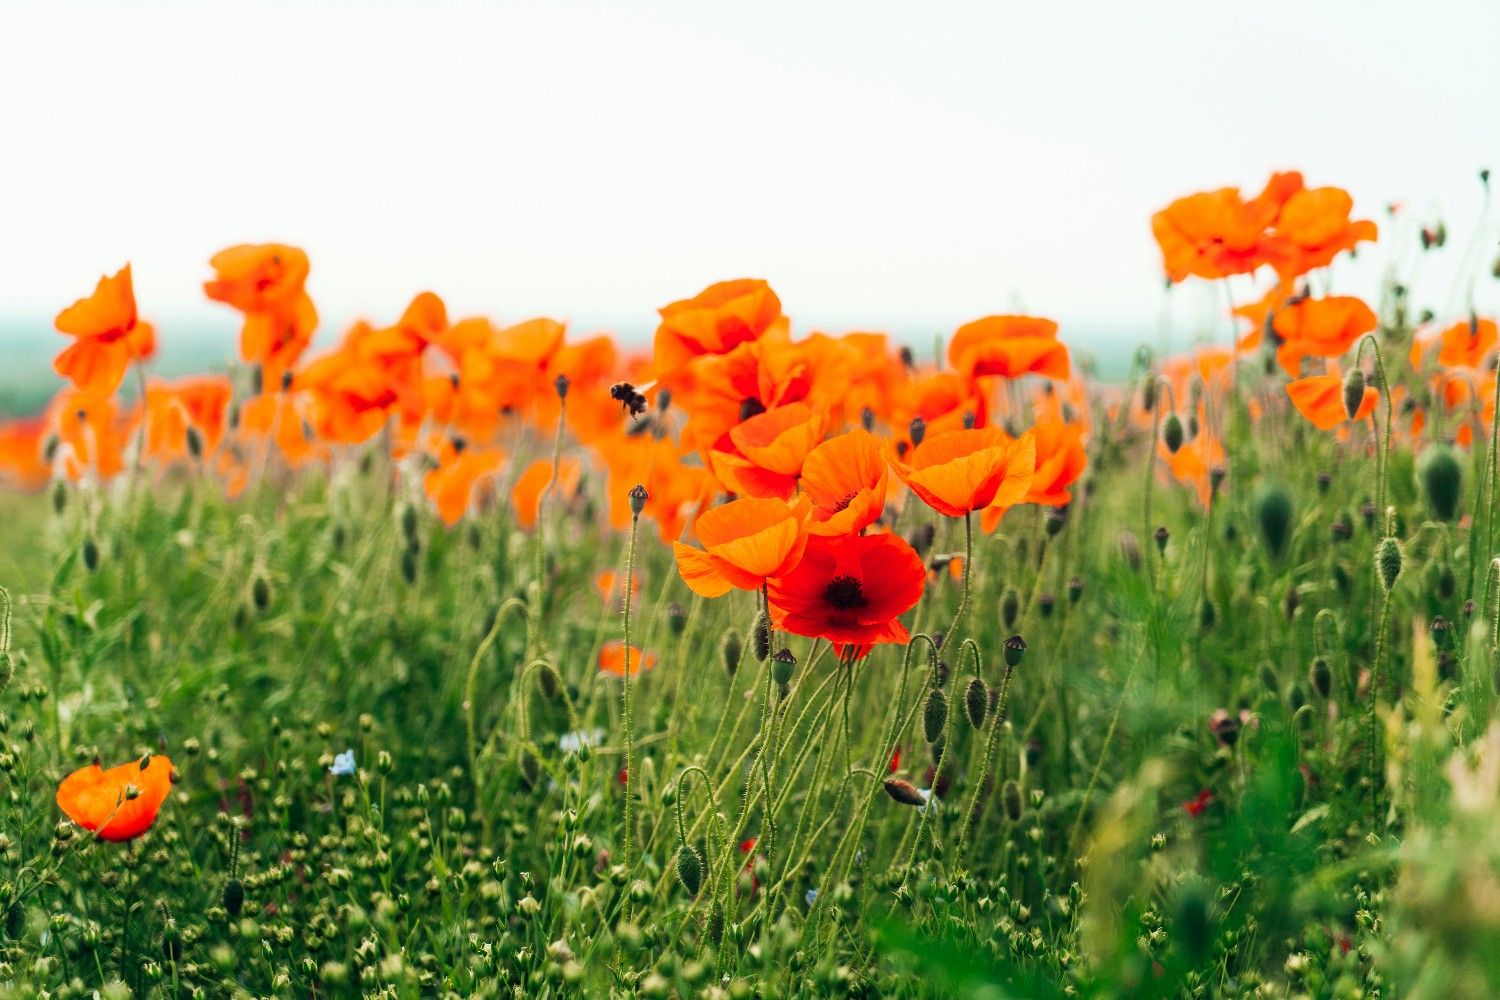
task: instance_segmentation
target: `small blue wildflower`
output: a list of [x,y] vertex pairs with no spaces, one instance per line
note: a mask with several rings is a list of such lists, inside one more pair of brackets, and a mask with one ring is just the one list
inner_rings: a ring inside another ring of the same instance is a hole
[[336,755],[334,762],[329,768],[330,775],[338,776],[353,776],[356,772],[356,764],[352,748]]
[[811,907],[819,895],[818,889],[814,888],[811,888],[806,891],[805,900],[807,906]]

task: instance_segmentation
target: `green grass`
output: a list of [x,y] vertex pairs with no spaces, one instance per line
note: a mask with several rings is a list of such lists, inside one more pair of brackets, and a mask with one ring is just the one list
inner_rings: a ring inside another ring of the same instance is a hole
[[[601,644],[621,637],[622,617],[592,589],[595,572],[624,567],[628,539],[599,528],[600,496],[546,506],[540,535],[520,532],[502,505],[445,530],[378,455],[231,502],[193,479],[92,491],[0,499],[0,579],[15,595],[14,677],[3,694],[0,818],[0,995],[9,996],[698,996],[1493,996],[1500,988],[1500,788],[1491,774],[1457,798],[1446,759],[1483,741],[1493,712],[1497,657],[1486,619],[1486,512],[1473,506],[1484,455],[1468,456],[1462,508],[1479,526],[1434,521],[1406,450],[1390,461],[1390,495],[1404,558],[1388,604],[1374,567],[1383,528],[1360,510],[1379,488],[1365,428],[1345,447],[1280,409],[1254,428],[1232,410],[1230,474],[1208,517],[1183,488],[1153,481],[1145,432],[1096,433],[1086,483],[1056,535],[1039,509],[1020,507],[975,547],[970,611],[940,649],[883,647],[843,678],[825,646],[777,635],[798,661],[784,693],[754,653],[754,594],[704,601],[686,591],[653,527],[641,524],[631,638],[659,658],[630,688],[631,809],[619,776],[628,749],[620,681],[595,669]],[[97,756],[113,764],[149,750],[169,754],[181,777],[153,832],[131,845],[96,842],[64,821],[51,799],[59,777]],[[951,621],[961,587],[941,571],[907,624],[924,634]],[[928,557],[963,551],[962,525],[912,505],[899,522],[903,535],[936,529]],[[882,789],[893,730],[901,778],[941,794],[922,812]],[[1282,487],[1292,515],[1281,547],[1261,493]],[[564,750],[564,734],[599,730],[599,746]],[[1016,632],[1028,649],[1007,672],[1002,643]],[[359,773],[334,777],[328,766],[349,748]],[[1429,627],[1441,616],[1453,627],[1435,648]],[[1210,729],[1220,709],[1241,725]]]

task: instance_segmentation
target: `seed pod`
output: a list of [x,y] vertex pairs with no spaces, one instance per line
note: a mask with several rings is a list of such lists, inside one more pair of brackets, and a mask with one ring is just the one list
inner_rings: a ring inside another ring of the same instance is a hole
[[1169,530],[1164,524],[1156,528],[1153,534],[1153,538],[1159,553],[1163,554],[1168,543],[1170,536]]
[[1024,805],[1021,790],[1018,783],[1011,778],[1002,785],[1002,803],[1006,817],[1013,823],[1019,821],[1022,815]]
[[1319,656],[1313,659],[1309,671],[1309,680],[1310,684],[1319,697],[1326,699],[1331,694],[1332,680],[1332,669],[1326,658]]
[[920,446],[925,437],[926,425],[924,420],[919,416],[913,418],[909,426],[909,436],[913,447]]
[[1268,482],[1261,486],[1252,499],[1252,510],[1264,545],[1269,555],[1274,559],[1280,557],[1286,549],[1290,537],[1293,519],[1293,507],[1290,495],[1284,486],[1278,482]]
[[948,704],[946,696],[940,688],[933,688],[929,693],[923,708],[923,727],[924,735],[928,743],[937,743],[944,735],[948,714]]
[[926,800],[915,786],[906,780],[892,778],[885,781],[883,786],[888,795],[894,800],[902,804],[913,806],[921,806],[925,804]]
[[242,882],[237,878],[231,877],[225,885],[222,897],[222,905],[230,917],[237,917],[241,912],[245,898],[245,891]]
[[1014,668],[1020,663],[1027,648],[1025,640],[1018,634],[1013,634],[1003,643],[1005,662],[1008,668]]
[[676,867],[678,879],[690,896],[695,898],[701,889],[704,876],[704,863],[696,848],[685,844],[680,849],[677,855]]
[[1008,629],[1013,628],[1019,614],[1020,606],[1020,598],[1015,586],[1007,586],[1002,596],[1000,604],[1001,620],[1004,628]]
[[965,690],[965,708],[968,719],[972,727],[977,730],[983,727],[986,719],[989,699],[989,694],[983,679],[974,676],[970,681]]
[[1429,510],[1438,521],[1449,522],[1454,520],[1459,510],[1463,481],[1463,468],[1452,448],[1446,445],[1434,445],[1425,450],[1418,464],[1418,476]]
[[1180,449],[1184,441],[1184,430],[1182,422],[1176,413],[1172,412],[1168,414],[1163,424],[1162,431],[1162,440],[1171,454],[1176,454]]
[[1375,555],[1375,561],[1378,579],[1384,592],[1388,593],[1393,589],[1402,570],[1403,555],[1400,543],[1394,537],[1386,537],[1378,544]]
[[730,628],[724,633],[720,646],[720,653],[721,663],[727,675],[732,677],[736,674],[742,655],[742,641],[740,633],[735,628]]
[[1355,420],[1363,404],[1366,390],[1366,381],[1363,371],[1357,366],[1349,369],[1344,378],[1342,386],[1342,398],[1345,412],[1348,420]]
[[1081,598],[1085,588],[1085,584],[1082,578],[1076,576],[1069,579],[1067,583],[1067,592],[1070,603],[1077,604]]
[[770,620],[766,612],[763,610],[757,613],[752,628],[753,649],[757,661],[764,664],[771,654],[771,625]]
[[629,503],[633,518],[638,519],[644,508],[649,496],[648,492],[643,485],[638,484],[629,491]]
[[570,381],[566,374],[559,374],[554,380],[554,388],[557,395],[560,400],[566,398],[570,385]]
[[789,648],[783,647],[774,656],[771,663],[772,679],[779,685],[784,687],[790,683],[798,661]]

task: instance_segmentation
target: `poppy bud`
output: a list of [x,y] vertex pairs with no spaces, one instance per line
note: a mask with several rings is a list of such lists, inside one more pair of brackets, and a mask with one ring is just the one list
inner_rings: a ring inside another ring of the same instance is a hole
[[669,626],[674,636],[680,636],[685,630],[687,619],[687,612],[678,602],[673,602],[668,609],[668,618]]
[[639,518],[649,497],[648,493],[643,485],[638,484],[629,491],[629,503],[633,518]]
[[761,610],[757,614],[752,627],[752,636],[754,653],[757,661],[764,664],[770,656],[771,650],[771,629],[769,617],[765,611]]
[[241,912],[245,898],[245,892],[243,884],[238,878],[231,877],[225,885],[222,897],[222,905],[230,917],[237,917]]
[[1326,494],[1331,485],[1332,479],[1331,474],[1325,471],[1319,471],[1316,476],[1316,483],[1319,494]]
[[966,411],[963,415],[963,425],[964,429],[974,429],[977,419],[974,411]]
[[1429,509],[1438,521],[1453,522],[1458,511],[1461,497],[1463,478],[1463,469],[1452,448],[1446,445],[1434,445],[1425,450],[1418,464],[1418,475]]
[[403,550],[401,557],[401,573],[406,582],[410,585],[415,584],[418,573],[418,552],[409,547]]
[[269,582],[264,575],[257,574],[252,583],[251,591],[253,603],[258,611],[265,611],[269,605],[271,598],[271,590]]
[[1211,599],[1205,597],[1200,606],[1200,612],[1199,617],[1201,629],[1212,629],[1216,622],[1216,607]]
[[1444,564],[1438,572],[1437,591],[1440,598],[1446,600],[1452,597],[1456,589],[1456,578],[1451,566]]
[[1023,656],[1027,649],[1027,645],[1024,639],[1018,634],[1013,634],[1003,644],[1005,662],[1008,668],[1015,668],[1021,661]]
[[82,546],[82,556],[85,566],[89,572],[97,571],[100,561],[100,550],[94,537],[90,534],[85,537]]
[[940,688],[934,688],[929,693],[923,708],[923,732],[927,743],[938,743],[944,734],[948,715],[948,704],[946,696]]
[[1049,537],[1058,535],[1065,525],[1067,517],[1067,507],[1049,507],[1044,516],[1045,531]]
[[1002,596],[1000,604],[1001,620],[1005,629],[1013,628],[1019,614],[1020,606],[1019,594],[1014,586],[1007,586]]
[[1326,658],[1319,656],[1312,661],[1309,671],[1309,681],[1313,689],[1320,697],[1325,699],[1329,697],[1332,685],[1332,669]]
[[65,511],[68,500],[68,490],[66,482],[58,479],[54,484],[51,494],[52,507],[55,514],[61,515]]
[[1055,596],[1049,592],[1044,592],[1038,596],[1037,601],[1038,609],[1043,617],[1050,617],[1054,609],[1055,603]]
[[1141,385],[1141,407],[1146,412],[1150,412],[1154,409],[1159,389],[1156,377],[1148,375]]
[[196,426],[190,424],[185,431],[185,440],[186,448],[190,456],[195,460],[201,459],[204,447],[204,442],[202,434]]
[[1170,536],[1168,528],[1164,525],[1160,525],[1154,530],[1153,537],[1158,551],[1163,554],[1168,543]]
[[1217,496],[1219,490],[1227,474],[1227,470],[1222,466],[1218,465],[1213,465],[1209,471],[1209,483],[1212,496]]
[[909,436],[913,446],[919,446],[925,438],[926,425],[924,420],[920,416],[912,419],[909,426]]
[[1164,422],[1162,430],[1162,439],[1170,453],[1175,455],[1180,449],[1184,440],[1184,430],[1181,420],[1174,411],[1168,415]]
[[1356,366],[1350,368],[1343,379],[1342,388],[1342,398],[1346,415],[1349,420],[1355,420],[1363,403],[1366,389],[1366,380],[1362,369]]
[[263,391],[263,371],[260,364],[254,364],[249,368],[250,396],[259,396]]
[[678,852],[676,866],[678,878],[690,897],[696,897],[702,886],[704,874],[703,861],[695,848],[689,845],[683,845]]
[[976,730],[983,727],[987,715],[989,695],[984,681],[978,677],[973,677],[965,689],[965,706],[966,714],[971,725]]
[[742,655],[742,640],[740,634],[736,629],[731,628],[724,633],[720,646],[720,653],[721,663],[727,675],[733,677],[737,671]]
[[914,365],[914,356],[910,346],[903,345],[899,348],[898,355],[901,362],[905,367],[910,368]]
[[1431,621],[1430,628],[1434,643],[1439,650],[1448,650],[1452,644],[1453,630],[1452,623],[1444,616],[1438,615]]
[[1367,528],[1373,528],[1377,513],[1377,508],[1374,502],[1367,500],[1361,505],[1360,512]]
[[554,380],[554,389],[559,399],[566,399],[570,385],[570,381],[566,374],[559,374]]
[[790,683],[798,661],[789,648],[784,647],[773,656],[771,667],[773,680],[779,685],[784,687]]
[[888,795],[894,800],[902,804],[913,806],[921,806],[925,804],[926,800],[915,786],[906,780],[892,778],[884,781],[883,786]]
[[402,502],[398,515],[403,537],[409,541],[417,538],[419,526],[417,512],[413,504]]
[[1402,569],[1403,555],[1400,543],[1394,537],[1385,537],[1377,546],[1375,558],[1378,579],[1383,589],[1387,594],[1393,589]]
[[554,700],[560,692],[561,688],[560,678],[554,669],[549,665],[544,665],[539,670],[537,676],[538,689],[545,699]]
[[1018,783],[1013,779],[1009,779],[1002,785],[1002,803],[1006,817],[1013,823],[1019,821],[1022,815],[1024,806],[1022,794]]
[[1342,515],[1330,525],[1330,534],[1333,541],[1338,542],[1344,541],[1348,539],[1352,536],[1353,529],[1352,524]]
[[1267,552],[1273,558],[1279,558],[1286,549],[1291,533],[1293,514],[1292,500],[1285,487],[1277,482],[1269,482],[1262,485],[1252,499],[1252,510]]

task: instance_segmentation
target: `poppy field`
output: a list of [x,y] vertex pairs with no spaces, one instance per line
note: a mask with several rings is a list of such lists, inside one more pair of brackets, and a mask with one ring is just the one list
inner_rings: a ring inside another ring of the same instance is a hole
[[[1220,188],[1178,198],[1150,218],[1167,296],[1206,291],[1217,303],[1213,338],[1181,351],[1138,350],[1125,377],[1102,377],[1049,318],[995,313],[916,345],[878,333],[805,330],[765,279],[729,279],[663,305],[650,343],[579,334],[557,320],[453,316],[433,291],[322,346],[310,257],[294,245],[232,245],[183,277],[242,324],[220,371],[171,380],[152,374],[160,330],[121,261],[56,316],[58,391],[44,410],[0,425],[0,997],[1491,997],[1500,994],[1500,540],[1497,524],[1497,323],[1475,307],[1477,287],[1500,278],[1488,201],[1470,239],[1398,205],[1357,209],[1347,192],[1283,172],[1256,191]],[[1408,279],[1430,254],[1463,255],[1448,302],[1414,301]],[[1345,288],[1343,265],[1355,253],[1390,261],[1379,289]]]

